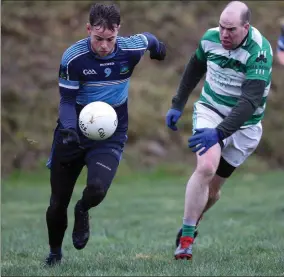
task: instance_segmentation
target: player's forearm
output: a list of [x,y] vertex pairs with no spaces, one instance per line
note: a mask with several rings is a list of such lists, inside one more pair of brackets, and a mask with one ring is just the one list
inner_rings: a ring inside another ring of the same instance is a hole
[[172,108],[178,110],[183,111],[184,108],[187,102],[189,97],[193,90],[202,78],[206,72],[207,68],[206,63],[201,61],[197,58],[195,54],[190,58],[190,59],[183,73],[177,92],[177,94],[173,97],[172,102]]
[[77,129],[77,120],[76,107],[75,109],[76,103],[76,97],[75,95],[61,94],[59,109],[59,117],[60,121],[64,128],[72,129],[70,128]]
[[236,106],[232,110],[230,114],[217,126],[217,129],[221,131],[224,135],[224,138],[228,137],[237,131],[246,121],[250,119],[255,111],[259,106],[261,104],[266,84],[265,81],[259,80],[248,80],[243,83],[242,89],[242,95]]
[[159,40],[152,34],[148,32],[144,32],[143,35],[147,38],[148,44],[147,51],[148,49],[151,53],[152,51],[156,53],[157,52],[159,52]]

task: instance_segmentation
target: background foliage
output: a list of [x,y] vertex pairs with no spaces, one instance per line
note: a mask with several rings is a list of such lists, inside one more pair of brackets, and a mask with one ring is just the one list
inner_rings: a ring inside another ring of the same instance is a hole
[[[39,161],[45,160],[48,154],[57,117],[58,95],[57,78],[59,63],[64,50],[74,42],[86,36],[85,24],[88,19],[88,12],[93,1],[2,1],[2,61],[1,65],[2,75],[2,173],[6,174],[14,169],[30,169],[38,165]],[[165,42],[168,48],[167,60],[161,63],[150,60],[148,52],[134,71],[130,89],[130,119],[129,140],[124,158],[133,164],[150,166],[160,162],[186,161],[193,158],[186,146],[187,137],[191,134],[191,120],[192,104],[200,93],[201,83],[196,87],[179,124],[180,132],[176,133],[170,132],[165,126],[165,117],[185,64],[196,47],[199,39],[206,29],[217,26],[220,12],[229,1],[114,1],[120,6],[122,18],[121,35],[128,35],[145,31],[152,32],[161,40]],[[284,149],[281,145],[284,136],[283,109],[284,68],[275,61],[273,67],[273,79],[264,122],[264,135],[256,154],[258,159],[266,162],[273,167],[284,167]],[[269,40],[275,49],[280,30],[278,22],[283,15],[284,1],[247,2],[252,11],[252,24],[260,30]]]

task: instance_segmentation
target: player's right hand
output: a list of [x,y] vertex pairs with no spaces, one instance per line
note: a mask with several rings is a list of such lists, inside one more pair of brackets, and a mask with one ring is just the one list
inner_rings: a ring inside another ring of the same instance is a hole
[[62,138],[61,142],[57,146],[57,151],[61,153],[58,156],[62,165],[68,164],[74,161],[82,155],[82,150],[84,150],[84,148],[80,145],[80,141],[79,136],[76,131],[75,129],[59,129]]
[[62,143],[65,145],[70,145],[72,144],[79,145],[80,143],[79,135],[77,133],[74,129],[60,129],[59,132],[61,133],[62,137]]
[[169,109],[166,116],[166,123],[168,127],[174,131],[176,131],[178,130],[176,124],[180,117],[181,117],[182,113],[181,111],[174,109]]
[[166,55],[166,47],[164,43],[163,42],[159,42],[159,46],[157,50],[155,52],[153,51],[150,52],[150,57],[151,59],[155,59],[159,61],[161,61],[165,59]]

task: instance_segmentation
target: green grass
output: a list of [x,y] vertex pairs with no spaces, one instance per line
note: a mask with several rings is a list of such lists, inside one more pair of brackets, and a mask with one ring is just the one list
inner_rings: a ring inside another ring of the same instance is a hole
[[64,261],[60,267],[46,269],[41,264],[48,252],[47,235],[45,215],[50,193],[47,172],[32,174],[16,174],[2,183],[2,276],[155,276],[218,276],[222,275],[247,276],[269,276],[284,275],[284,205],[283,172],[274,172],[258,175],[243,173],[235,176],[225,185],[221,199],[212,210],[207,213],[200,226],[200,234],[193,248],[194,254],[192,261],[177,261],[173,259],[175,235],[182,221],[185,184],[188,176],[180,174],[178,170],[174,170],[169,175],[165,167],[147,174],[129,172],[128,176],[119,175],[112,186],[106,199],[100,206],[90,211],[91,219],[91,237],[88,244],[84,250],[78,251],[72,245],[73,210],[74,204],[81,195],[85,175],[81,178],[75,190],[69,209],[69,223],[64,242]]

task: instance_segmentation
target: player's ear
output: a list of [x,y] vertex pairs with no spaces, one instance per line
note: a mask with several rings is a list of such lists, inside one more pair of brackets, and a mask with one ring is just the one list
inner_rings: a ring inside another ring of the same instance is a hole
[[92,27],[90,23],[87,23],[86,26],[89,37],[91,34],[91,29]]
[[249,23],[245,23],[244,26],[245,29],[248,30],[249,30],[250,24]]
[[121,25],[118,25],[117,30],[118,32],[120,29]]

